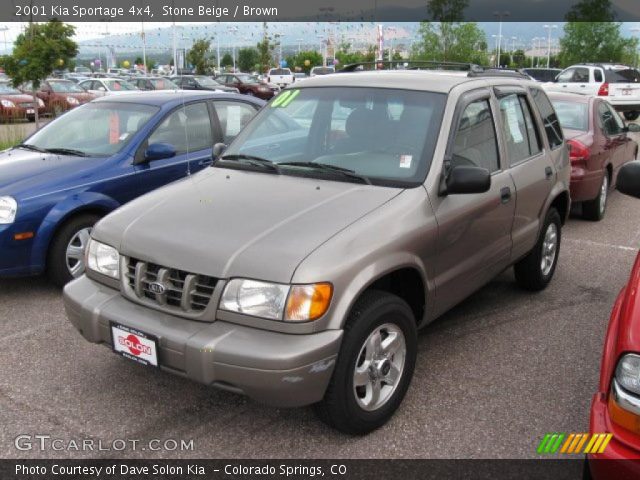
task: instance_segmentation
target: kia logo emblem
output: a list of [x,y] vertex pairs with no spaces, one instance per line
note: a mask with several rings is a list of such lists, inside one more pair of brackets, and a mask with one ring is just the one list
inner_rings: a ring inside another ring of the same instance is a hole
[[160,283],[156,282],[152,282],[154,283],[150,283],[148,287],[150,292],[159,295],[164,293],[166,289],[164,285]]

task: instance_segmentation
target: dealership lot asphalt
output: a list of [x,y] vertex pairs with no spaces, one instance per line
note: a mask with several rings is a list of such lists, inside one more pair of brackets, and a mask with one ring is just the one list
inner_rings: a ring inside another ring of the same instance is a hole
[[[344,437],[318,422],[310,409],[285,410],[265,407],[242,397],[209,388],[135,364],[111,353],[107,348],[86,343],[66,320],[59,291],[41,278],[0,280],[0,458],[72,457],[150,457],[301,458],[534,457],[536,447],[545,432],[586,432],[591,395],[596,391],[603,338],[610,311],[617,294],[626,281],[640,243],[640,201],[613,192],[605,220],[596,224],[573,217],[565,228],[558,270],[548,290],[535,295],[517,289],[510,270],[420,333],[418,364],[412,384],[401,408],[388,425],[364,438]],[[13,439],[20,434],[46,435],[66,441],[99,440],[109,446],[114,439],[165,440],[195,440],[193,452],[127,450],[120,452],[17,451]]]

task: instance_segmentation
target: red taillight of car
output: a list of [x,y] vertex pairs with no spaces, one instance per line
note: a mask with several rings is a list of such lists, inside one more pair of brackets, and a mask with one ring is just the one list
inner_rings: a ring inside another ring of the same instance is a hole
[[598,96],[609,96],[609,84],[607,83],[603,83],[600,87],[598,92]]
[[588,147],[583,144],[577,140],[571,139],[567,141],[569,152],[570,161],[573,166],[586,166],[586,163],[590,155]]

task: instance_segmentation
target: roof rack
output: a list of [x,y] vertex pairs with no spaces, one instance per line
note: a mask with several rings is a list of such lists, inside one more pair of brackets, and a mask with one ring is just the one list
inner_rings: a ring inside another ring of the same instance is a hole
[[480,71],[484,68],[472,63],[437,61],[418,61],[396,60],[394,61],[374,61],[360,62],[346,65],[338,72],[351,72],[367,70],[419,70],[423,69],[434,70],[439,70],[476,71]]
[[496,67],[492,67],[488,68],[484,68],[480,70],[472,71],[468,72],[468,77],[499,77],[516,78],[529,80],[532,78],[523,71],[519,69],[500,68]]

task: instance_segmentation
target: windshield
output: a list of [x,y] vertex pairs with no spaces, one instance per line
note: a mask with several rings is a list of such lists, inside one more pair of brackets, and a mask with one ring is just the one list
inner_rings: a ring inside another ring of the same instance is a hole
[[171,81],[167,79],[160,78],[158,79],[151,79],[150,81],[153,86],[156,90],[177,90],[178,86],[174,83]]
[[204,86],[220,86],[220,84],[211,78],[206,76],[197,76],[193,78],[201,85]]
[[69,82],[48,82],[53,92],[60,93],[84,93],[84,90],[72,82],[68,81]]
[[[225,152],[225,156],[242,155],[258,156],[276,163],[313,162],[351,170],[359,175],[366,176],[375,184],[397,185],[416,185],[424,182],[439,133],[446,95],[436,93],[388,89],[327,87],[323,88],[292,89],[285,91],[259,113],[255,119],[238,136]],[[281,174],[293,173],[318,174],[317,169],[299,166],[280,168]]]
[[158,110],[157,107],[147,105],[112,102],[87,103],[70,111],[58,119],[48,124],[23,143],[45,150],[62,148],[84,152],[88,156],[110,156],[120,151],[131,139],[135,133],[141,129]]
[[237,78],[243,83],[249,84],[253,84],[260,83],[259,79],[255,76],[249,75],[237,75]]
[[107,87],[111,91],[124,91],[137,90],[137,88],[132,84],[126,81],[122,80],[103,80],[103,82]]
[[585,103],[577,103],[565,101],[552,101],[554,107],[560,122],[562,128],[584,131],[588,131],[588,105]]
[[0,94],[5,95],[21,94],[23,92],[21,92],[17,89],[13,87],[7,82],[4,82],[0,83]]

